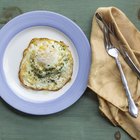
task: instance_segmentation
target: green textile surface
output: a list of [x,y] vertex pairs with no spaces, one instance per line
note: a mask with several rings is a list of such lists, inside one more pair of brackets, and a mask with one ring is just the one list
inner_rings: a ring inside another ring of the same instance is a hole
[[[83,96],[73,105],[67,109],[61,112],[52,115],[44,116],[34,116],[25,114],[15,110],[8,105],[0,98],[0,140],[121,140],[131,140],[132,138],[119,127],[115,127],[105,118],[100,114],[98,107],[98,101],[96,96],[88,87]],[[89,39],[90,35],[91,25],[93,15],[98,7],[115,6],[121,9],[129,18],[135,25],[136,27],[140,29],[140,1],[138,0],[77,0],[32,0],[0,0],[0,27],[2,27],[8,18],[9,20],[13,15],[4,14],[6,10],[14,8],[20,13],[22,11],[23,13],[28,11],[39,10],[47,10],[56,12],[64,15],[71,19],[79,25]],[[121,136],[121,138],[117,138],[117,134]],[[14,14],[17,15],[16,11]]]

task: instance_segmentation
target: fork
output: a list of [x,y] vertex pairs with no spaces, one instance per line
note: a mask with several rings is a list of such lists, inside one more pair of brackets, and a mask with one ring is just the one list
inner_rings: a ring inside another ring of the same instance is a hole
[[110,56],[114,58],[119,70],[121,76],[122,84],[123,82],[123,87],[124,87],[128,102],[129,113],[132,114],[130,115],[136,118],[138,117],[138,109],[134,102],[133,97],[132,99],[131,93],[129,89],[127,81],[125,76],[120,62],[118,56],[119,56],[119,52],[112,44],[110,40],[109,31],[104,25],[103,31],[104,37],[105,48],[107,52]]

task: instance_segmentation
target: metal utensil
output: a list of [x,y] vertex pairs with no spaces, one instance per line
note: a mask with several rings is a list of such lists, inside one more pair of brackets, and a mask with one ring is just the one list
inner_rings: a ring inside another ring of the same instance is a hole
[[103,29],[104,37],[105,48],[107,52],[107,53],[115,59],[117,65],[120,72],[121,78],[125,91],[128,101],[129,112],[131,115],[132,116],[136,118],[138,115],[138,109],[134,102],[133,97],[132,99],[131,93],[129,89],[127,81],[122,68],[121,65],[121,64],[118,57],[119,56],[119,52],[118,51],[112,44],[110,40],[109,32],[107,28],[104,26],[104,31]]
[[140,80],[140,72],[139,68],[135,65],[133,61],[128,54],[123,48],[122,50],[122,46],[119,50],[119,51],[121,54],[126,63],[127,63],[132,70],[137,76]]
[[124,46],[120,43],[118,38],[114,30],[114,26],[113,28],[112,24],[110,24],[106,26],[109,28],[110,33],[114,36],[118,43],[120,47],[119,46],[119,51],[121,54],[123,58],[132,70],[137,76],[140,80],[140,71],[136,65],[135,65],[133,61],[130,57],[127,52],[124,48],[125,47],[121,47]]
[[[126,62],[132,70],[137,76],[140,80],[140,70],[139,69],[135,64],[128,54],[123,48],[124,47],[120,47],[119,50],[119,51]],[[115,33],[114,28],[111,27],[113,26],[108,26],[104,20],[101,14],[99,13],[97,13],[95,14],[96,20],[101,30],[103,31],[104,25],[108,30],[110,34],[111,32],[111,36],[112,34],[113,36],[120,45],[121,46],[122,46],[119,42],[119,40],[116,34]]]

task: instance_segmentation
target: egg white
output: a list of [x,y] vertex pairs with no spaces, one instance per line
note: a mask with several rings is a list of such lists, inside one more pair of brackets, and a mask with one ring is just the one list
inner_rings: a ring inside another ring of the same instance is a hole
[[58,90],[64,86],[71,79],[73,70],[73,60],[72,55],[67,45],[66,45],[62,42],[60,42],[53,40],[45,38],[36,38],[32,39],[27,49],[25,49],[23,56],[23,58],[20,65],[19,74],[19,78],[22,84],[27,87],[36,90]]

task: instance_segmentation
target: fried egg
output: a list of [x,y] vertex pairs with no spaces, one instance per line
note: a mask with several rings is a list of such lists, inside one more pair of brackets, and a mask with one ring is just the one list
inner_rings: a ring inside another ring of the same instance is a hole
[[19,71],[19,78],[22,84],[27,87],[36,90],[58,90],[62,88],[66,83],[70,81],[72,76],[73,70],[73,58],[71,52],[68,47],[67,45],[60,41],[60,42],[46,38],[33,38],[30,43],[28,47],[24,50],[23,57],[20,64]]

